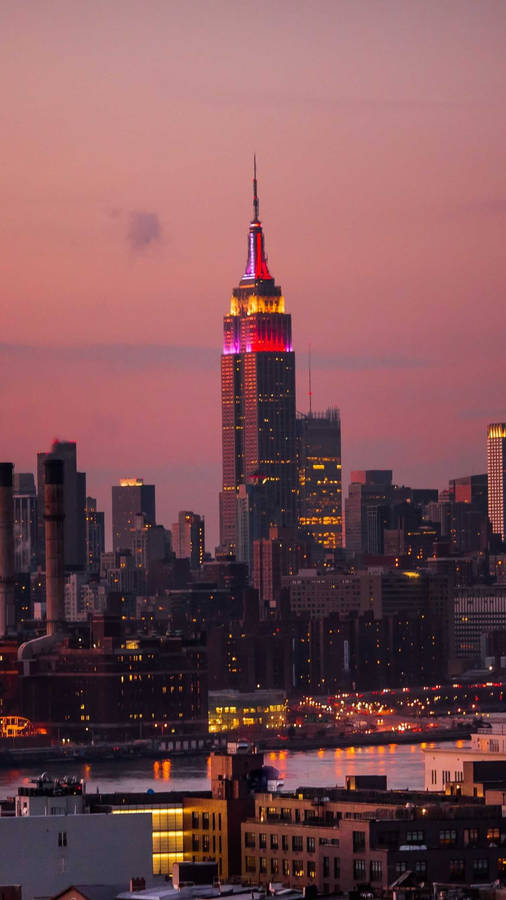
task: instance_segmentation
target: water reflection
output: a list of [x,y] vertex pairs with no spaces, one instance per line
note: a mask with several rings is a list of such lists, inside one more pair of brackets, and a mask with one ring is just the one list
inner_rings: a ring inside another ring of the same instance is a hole
[[[265,761],[278,769],[286,791],[302,785],[329,786],[345,783],[346,776],[354,774],[386,774],[390,788],[404,788],[408,785],[415,789],[424,789],[423,748],[436,746],[432,743],[419,745],[399,745],[354,747],[298,752],[282,751],[265,753]],[[69,775],[87,780],[87,791],[135,791],[144,792],[150,789],[195,790],[209,790],[210,756],[171,756],[161,760],[97,761],[91,764],[76,761],[63,764],[49,763],[24,769],[0,769],[0,797],[12,796],[20,785],[27,784],[44,769],[55,778]]]
[[153,763],[153,775],[154,779],[158,781],[160,780],[166,782],[170,781],[171,775],[171,768],[172,764],[171,760],[167,758],[162,760],[155,760]]

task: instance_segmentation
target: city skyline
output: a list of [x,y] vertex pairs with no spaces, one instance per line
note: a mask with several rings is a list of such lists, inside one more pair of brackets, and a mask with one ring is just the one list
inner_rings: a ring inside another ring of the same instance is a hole
[[124,476],[139,474],[156,485],[160,520],[169,525],[179,509],[205,514],[209,548],[218,542],[216,494],[220,484],[219,337],[224,300],[243,257],[243,223],[248,212],[251,154],[256,150],[262,179],[263,216],[275,271],[289,299],[298,354],[298,410],[307,411],[306,345],[312,345],[314,407],[340,406],[343,419],[343,491],[351,469],[393,467],[395,481],[422,487],[444,487],[450,478],[485,471],[486,424],[506,419],[500,379],[504,255],[502,250],[505,190],[502,41],[506,12],[500,3],[460,4],[459,19],[438,4],[387,3],[380,15],[371,2],[349,7],[302,4],[258,9],[266,65],[252,72],[240,64],[247,15],[228,3],[218,3],[213,20],[153,4],[147,16],[128,4],[118,22],[113,4],[98,15],[84,16],[82,7],[57,4],[51,23],[36,6],[3,12],[2,25],[9,40],[1,67],[9,90],[2,109],[9,139],[0,179],[6,201],[3,223],[5,320],[3,338],[2,453],[21,472],[35,471],[36,453],[49,446],[53,436],[77,441],[81,467],[110,524],[110,487]]
[[496,0],[273,0],[173,3],[166,0],[29,0],[0,6],[2,100],[0,416],[0,776],[1,900],[199,900],[229,893],[236,900],[367,897],[373,900],[506,900],[506,398],[504,388],[506,2]]

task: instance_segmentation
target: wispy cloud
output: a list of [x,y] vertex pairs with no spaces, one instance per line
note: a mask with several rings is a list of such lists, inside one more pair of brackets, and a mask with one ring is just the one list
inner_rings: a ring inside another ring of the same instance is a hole
[[313,358],[314,369],[331,370],[361,371],[368,370],[407,369],[428,368],[434,363],[426,357],[412,356],[407,354],[387,353],[373,353],[353,355],[331,354],[315,354]]
[[143,251],[148,247],[156,242],[160,241],[162,231],[160,221],[157,213],[144,211],[132,211],[129,215],[129,222],[127,234],[127,241],[131,249],[135,252]]
[[215,349],[207,347],[152,344],[101,343],[78,345],[53,345],[45,346],[21,344],[0,343],[0,359],[13,363],[17,360],[35,360],[45,364],[62,363],[67,365],[87,363],[115,369],[140,370],[163,367],[175,369],[189,367],[203,371],[216,371],[219,365],[219,352]]
[[[80,345],[42,345],[0,343],[0,359],[11,361],[33,359],[46,363],[63,363],[67,365],[87,363],[115,369],[142,370],[153,368],[195,368],[201,371],[216,371],[219,366],[219,348],[162,344],[97,343]],[[313,369],[327,371],[363,371],[431,368],[435,363],[434,359],[397,353],[371,353],[357,355],[329,354],[314,354],[313,359]]]

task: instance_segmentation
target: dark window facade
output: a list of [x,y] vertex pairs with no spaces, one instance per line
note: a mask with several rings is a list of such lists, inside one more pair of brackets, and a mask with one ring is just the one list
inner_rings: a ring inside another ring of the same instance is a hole
[[370,881],[381,881],[383,875],[382,864],[382,860],[370,860]]
[[366,881],[366,861],[362,859],[355,859],[353,862],[353,876],[355,881],[362,882]]
[[366,843],[365,838],[365,832],[361,831],[353,831],[353,852],[364,852]]

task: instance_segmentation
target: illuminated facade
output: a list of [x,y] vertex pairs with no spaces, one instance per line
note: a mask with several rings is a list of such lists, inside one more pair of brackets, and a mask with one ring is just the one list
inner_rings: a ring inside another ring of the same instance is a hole
[[284,298],[269,271],[265,254],[263,229],[258,217],[257,181],[254,177],[254,217],[250,224],[246,268],[239,285],[233,291],[229,313],[224,318],[224,340],[221,371],[222,391],[223,484],[220,513],[220,538],[222,547],[235,552],[237,541],[237,496],[240,485],[261,483],[262,517],[265,533],[266,537],[269,525],[294,525],[296,520],[295,361],[291,338],[291,316],[285,313]]
[[488,425],[487,453],[488,465],[488,512],[493,534],[499,535],[502,541],[506,541],[506,423],[497,423]]
[[287,701],[284,691],[269,690],[265,691],[258,690],[253,692],[225,691],[209,693],[209,732],[214,733],[222,731],[227,732],[242,732],[246,729],[251,728],[277,730],[286,728]]
[[341,431],[339,409],[330,409],[323,413],[311,413],[298,419],[297,426],[299,473],[299,527],[311,534],[315,542],[330,550],[342,547],[342,487],[341,464]]
[[157,795],[138,797],[138,803],[131,803],[131,797],[128,805],[121,805],[114,801],[120,798],[110,797],[100,798],[106,803],[112,800],[110,812],[115,815],[122,814],[132,815],[149,813],[152,817],[152,841],[153,875],[171,875],[174,862],[184,861],[184,855],[183,840],[184,836],[183,813],[183,803],[182,799],[177,802],[171,798],[167,800],[160,800]]

